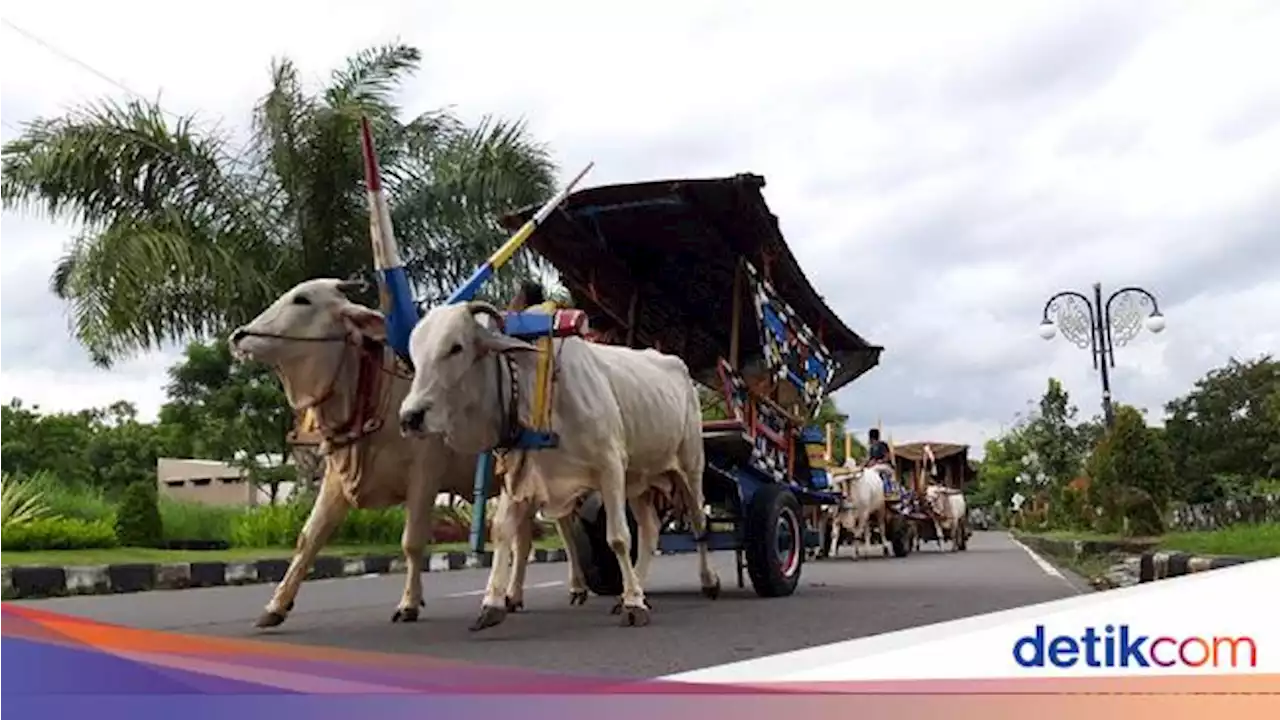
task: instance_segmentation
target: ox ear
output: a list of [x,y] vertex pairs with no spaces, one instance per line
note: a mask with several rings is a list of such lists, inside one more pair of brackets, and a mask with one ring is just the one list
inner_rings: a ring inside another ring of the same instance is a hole
[[387,335],[385,318],[381,313],[354,303],[347,303],[339,312],[348,331],[357,333],[367,338],[380,342],[385,342]]
[[525,341],[481,327],[477,333],[477,349],[481,354],[511,351],[537,352],[537,347]]

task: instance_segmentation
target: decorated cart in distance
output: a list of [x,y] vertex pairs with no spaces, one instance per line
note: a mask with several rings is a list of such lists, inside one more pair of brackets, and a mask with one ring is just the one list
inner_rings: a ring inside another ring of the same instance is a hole
[[[597,187],[574,192],[529,235],[528,246],[556,267],[598,341],[653,348],[682,357],[698,382],[721,393],[731,418],[703,423],[707,464],[703,488],[713,517],[709,548],[735,551],[739,587],[744,587],[744,568],[760,596],[786,596],[796,588],[806,548],[819,544],[818,508],[838,501],[828,491],[826,469],[812,459],[821,456],[823,429],[811,424],[824,398],[877,365],[881,350],[845,326],[805,279],[761,193],[763,177],[744,174],[720,179],[673,180]],[[622,589],[620,570],[605,540],[604,510],[595,495],[580,506],[573,538],[591,591],[616,596]],[[664,520],[659,547],[665,554],[695,550],[689,530]],[[502,219],[509,229],[526,227],[536,212],[532,207]]]
[[[937,527],[923,500],[928,484],[936,484],[949,489],[962,491],[976,477],[976,471],[968,461],[968,445],[939,442],[912,442],[894,447],[894,464],[897,475],[911,491],[914,501],[910,512],[916,528],[917,538],[922,542],[950,541],[950,531],[943,529],[943,538],[937,538]],[[967,542],[972,532],[968,518],[964,517],[961,522],[962,532],[955,547],[961,550],[967,549]]]
[[[868,541],[874,546],[888,541],[895,557],[906,557],[916,545],[920,523],[929,519],[914,488],[905,478],[897,464],[893,442],[891,437],[887,442],[890,449],[890,462],[873,466],[884,493],[884,510],[873,512],[873,517],[884,512],[884,539],[881,536],[879,523],[869,518]],[[824,508],[821,521],[822,544],[816,554],[820,558],[830,557],[831,550],[838,545],[857,542],[851,530],[837,519],[841,512],[850,508],[847,496],[840,503]],[[859,463],[847,463],[843,466],[834,468],[829,472],[837,487],[848,488],[848,483],[855,483],[867,468]],[[851,457],[853,433],[845,432],[845,458]],[[826,457],[833,457],[832,435],[828,427]],[[839,533],[836,543],[832,543],[832,533]]]

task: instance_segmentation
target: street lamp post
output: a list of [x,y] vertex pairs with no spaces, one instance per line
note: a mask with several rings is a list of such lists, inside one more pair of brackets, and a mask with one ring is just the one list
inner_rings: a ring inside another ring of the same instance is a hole
[[1060,328],[1064,337],[1081,349],[1090,348],[1095,369],[1099,371],[1102,385],[1102,402],[1106,424],[1109,429],[1113,423],[1109,368],[1115,367],[1114,347],[1124,345],[1137,336],[1144,324],[1151,333],[1159,333],[1165,328],[1165,321],[1154,295],[1143,288],[1130,286],[1115,291],[1103,303],[1101,283],[1093,283],[1093,300],[1077,291],[1063,291],[1051,296],[1044,306],[1040,334],[1045,340],[1051,340]]

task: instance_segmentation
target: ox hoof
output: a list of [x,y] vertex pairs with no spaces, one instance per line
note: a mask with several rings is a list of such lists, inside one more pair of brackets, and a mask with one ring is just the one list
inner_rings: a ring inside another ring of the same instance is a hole
[[508,596],[505,600],[505,608],[507,613],[515,613],[524,609],[524,605],[522,600],[514,600]]
[[470,627],[470,631],[478,631],[501,624],[506,619],[507,611],[504,607],[488,606],[484,606],[480,614]]
[[260,615],[255,624],[256,628],[267,628],[279,626],[285,621],[286,617],[284,613],[273,611],[267,611]]
[[647,626],[650,621],[650,612],[648,608],[644,607],[625,607],[622,612],[621,623],[623,627],[640,627]]
[[883,547],[882,550],[882,555],[887,558],[890,554],[890,549],[887,547]]
[[585,590],[570,590],[570,606],[579,605],[585,605],[588,597],[588,592]]
[[715,585],[705,586],[701,588],[702,595],[707,598],[713,600],[717,599],[720,595],[721,589],[721,584],[718,577],[714,584]]
[[[622,600],[620,597],[611,609],[610,613],[613,615],[618,615],[622,614],[625,608]],[[647,596],[644,600],[644,608],[651,610],[652,606]]]
[[393,615],[391,619],[392,623],[401,622],[411,623],[416,622],[419,618],[419,611],[417,607],[409,607],[407,608],[398,608]]

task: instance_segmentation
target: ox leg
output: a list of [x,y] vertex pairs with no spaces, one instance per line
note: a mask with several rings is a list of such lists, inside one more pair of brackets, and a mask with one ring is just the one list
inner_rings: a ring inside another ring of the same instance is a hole
[[[648,571],[657,549],[659,533],[661,529],[656,507],[651,501],[651,496],[647,493],[639,498],[627,502],[636,520],[638,537],[633,540],[640,547],[637,555],[636,572],[642,587],[647,581]],[[623,601],[620,596],[611,610],[611,614],[617,615],[623,611]],[[652,609],[646,597],[645,603],[647,608]]]
[[887,524],[887,511],[882,510],[878,516],[878,524],[882,547],[882,554],[887,557],[891,554],[891,544],[886,534]]
[[829,554],[830,559],[837,556],[838,545],[843,526],[841,520],[838,516],[831,519],[831,540]]
[[620,568],[623,582],[622,611],[622,621],[625,626],[643,626],[649,623],[649,612],[645,604],[644,592],[630,557],[631,544],[637,539],[632,537],[626,519],[627,502],[625,495],[625,471],[619,459],[615,459],[600,474],[599,485],[606,512],[606,530],[608,542],[615,555]]
[[437,494],[435,483],[429,483],[430,487],[411,488],[407,502],[406,522],[402,534],[401,546],[406,565],[405,587],[401,600],[392,616],[392,622],[416,622],[419,618],[419,610],[424,604],[422,582],[423,556],[431,537],[433,525],[432,511]]
[[569,566],[569,588],[571,605],[585,605],[588,597],[588,591],[583,578],[575,544],[569,541],[572,536],[571,518],[567,516],[556,520],[557,530],[560,536],[565,550],[567,562]]
[[505,599],[507,612],[517,612],[523,609],[523,591],[525,583],[525,578],[533,543],[534,513],[531,506],[531,511],[523,516],[514,540],[513,571],[506,592]]
[[349,507],[336,478],[325,478],[322,482],[321,491],[306,522],[297,539],[296,549],[286,574],[276,589],[264,612],[256,621],[256,626],[260,628],[274,627],[283,623],[288,612],[292,610],[297,593],[316,557],[336,528],[347,515]]
[[471,630],[476,631],[497,625],[504,621],[507,614],[507,603],[506,592],[512,576],[514,535],[518,532],[522,514],[532,516],[532,510],[527,507],[521,508],[504,492],[500,494],[493,523],[493,538],[494,554],[488,582],[480,614],[471,626]]

